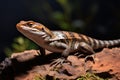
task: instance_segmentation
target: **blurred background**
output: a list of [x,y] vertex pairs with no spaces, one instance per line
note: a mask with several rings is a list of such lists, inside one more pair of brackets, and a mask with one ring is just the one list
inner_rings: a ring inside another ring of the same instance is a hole
[[31,49],[33,48],[37,49],[39,47],[27,39],[21,34],[17,31],[16,26],[17,23],[22,20],[31,20],[42,23],[43,24],[49,28],[53,30],[63,30],[74,31],[80,33],[99,39],[107,39],[105,40],[111,39],[115,39],[120,38],[120,0],[0,0],[0,46],[0,61],[3,60],[6,55],[9,56],[12,52],[23,51],[27,49]]

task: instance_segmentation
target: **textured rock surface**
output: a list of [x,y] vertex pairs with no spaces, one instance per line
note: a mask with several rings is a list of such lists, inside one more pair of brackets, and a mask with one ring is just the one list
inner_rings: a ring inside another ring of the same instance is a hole
[[84,62],[84,58],[79,58],[75,56],[70,55],[67,59],[68,60],[72,63],[71,64],[67,63],[64,63],[62,66],[58,65],[57,68],[53,68],[53,66],[50,67],[50,62],[51,64],[52,59],[56,58],[56,56],[60,56],[60,54],[58,54],[47,52],[48,54],[47,56],[43,58],[44,57],[38,57],[39,55],[39,51],[37,50],[33,50],[22,52],[22,55],[21,53],[15,54],[12,55],[12,59],[16,59],[16,61],[13,60],[14,72],[15,76],[15,80],[31,80],[37,76],[45,77],[49,75],[50,79],[53,75],[55,78],[64,79],[75,79],[81,76],[82,75],[86,74],[86,71],[93,73],[103,78],[109,78],[113,80],[119,80],[120,78],[120,48],[114,48],[110,49],[106,48],[101,51],[95,54],[95,65],[93,62],[89,60],[85,63]]

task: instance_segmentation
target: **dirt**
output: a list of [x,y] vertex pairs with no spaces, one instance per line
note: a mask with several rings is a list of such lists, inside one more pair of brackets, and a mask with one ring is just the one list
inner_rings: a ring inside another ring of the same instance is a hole
[[95,64],[92,59],[86,61],[85,63],[84,57],[82,58],[78,58],[77,56],[71,55],[67,57],[67,59],[69,62],[64,63],[61,65],[57,65],[57,67],[54,67],[54,65],[50,66],[50,64],[53,60],[58,58],[61,55],[58,53],[52,53],[47,51],[47,55],[44,57],[45,56],[40,56],[40,52],[37,50],[30,50],[19,53],[15,53],[11,56],[12,62],[13,74],[14,74],[13,76],[15,80],[34,80],[36,78],[49,78],[51,79],[56,78],[60,79],[73,80],[78,78],[83,75],[84,75],[89,72],[89,73],[93,73],[98,76],[105,79],[107,78],[111,80],[120,80],[120,48],[116,48],[108,49],[110,48],[105,48],[101,51],[96,53],[95,56]]

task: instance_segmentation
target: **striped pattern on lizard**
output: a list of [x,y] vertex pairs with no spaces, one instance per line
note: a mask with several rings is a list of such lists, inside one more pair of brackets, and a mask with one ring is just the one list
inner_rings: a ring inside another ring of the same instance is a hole
[[[80,56],[79,52],[83,52],[84,54],[85,55],[89,55],[87,56],[95,54],[94,50],[97,49],[102,48],[109,47],[117,45],[120,45],[120,39],[114,40],[98,40],[87,36],[82,34],[74,33],[76,32],[62,31],[53,31],[48,29],[48,28],[41,24],[37,22],[31,21],[19,21],[21,22],[16,25],[16,26],[18,30],[19,31],[25,36],[33,41],[41,47],[40,50],[42,55],[45,55],[45,49],[50,50],[48,51],[62,53],[62,57],[65,58],[71,53],[78,53]],[[56,60],[62,62],[62,60]]]

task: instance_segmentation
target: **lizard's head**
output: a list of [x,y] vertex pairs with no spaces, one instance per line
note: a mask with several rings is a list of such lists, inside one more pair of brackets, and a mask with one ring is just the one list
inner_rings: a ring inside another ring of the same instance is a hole
[[[21,22],[16,25],[17,29],[21,32],[21,31],[25,31],[33,33],[37,33],[38,32],[42,34],[43,31],[43,33],[46,32],[50,31],[48,28],[41,24],[33,21],[19,21]],[[24,34],[25,34],[25,33],[24,32]]]
[[38,35],[36,34],[40,35],[38,36],[46,34],[50,36],[54,35],[52,33],[48,28],[41,24],[33,21],[19,21],[21,22],[16,25],[16,26],[19,31],[24,34],[29,33],[29,34],[33,33],[31,34],[35,34]]
[[30,39],[33,40],[35,40],[39,39],[43,40],[43,37],[46,36],[52,37],[53,34],[48,28],[41,24],[33,21],[20,21],[16,26],[18,30],[19,31],[24,35]]

